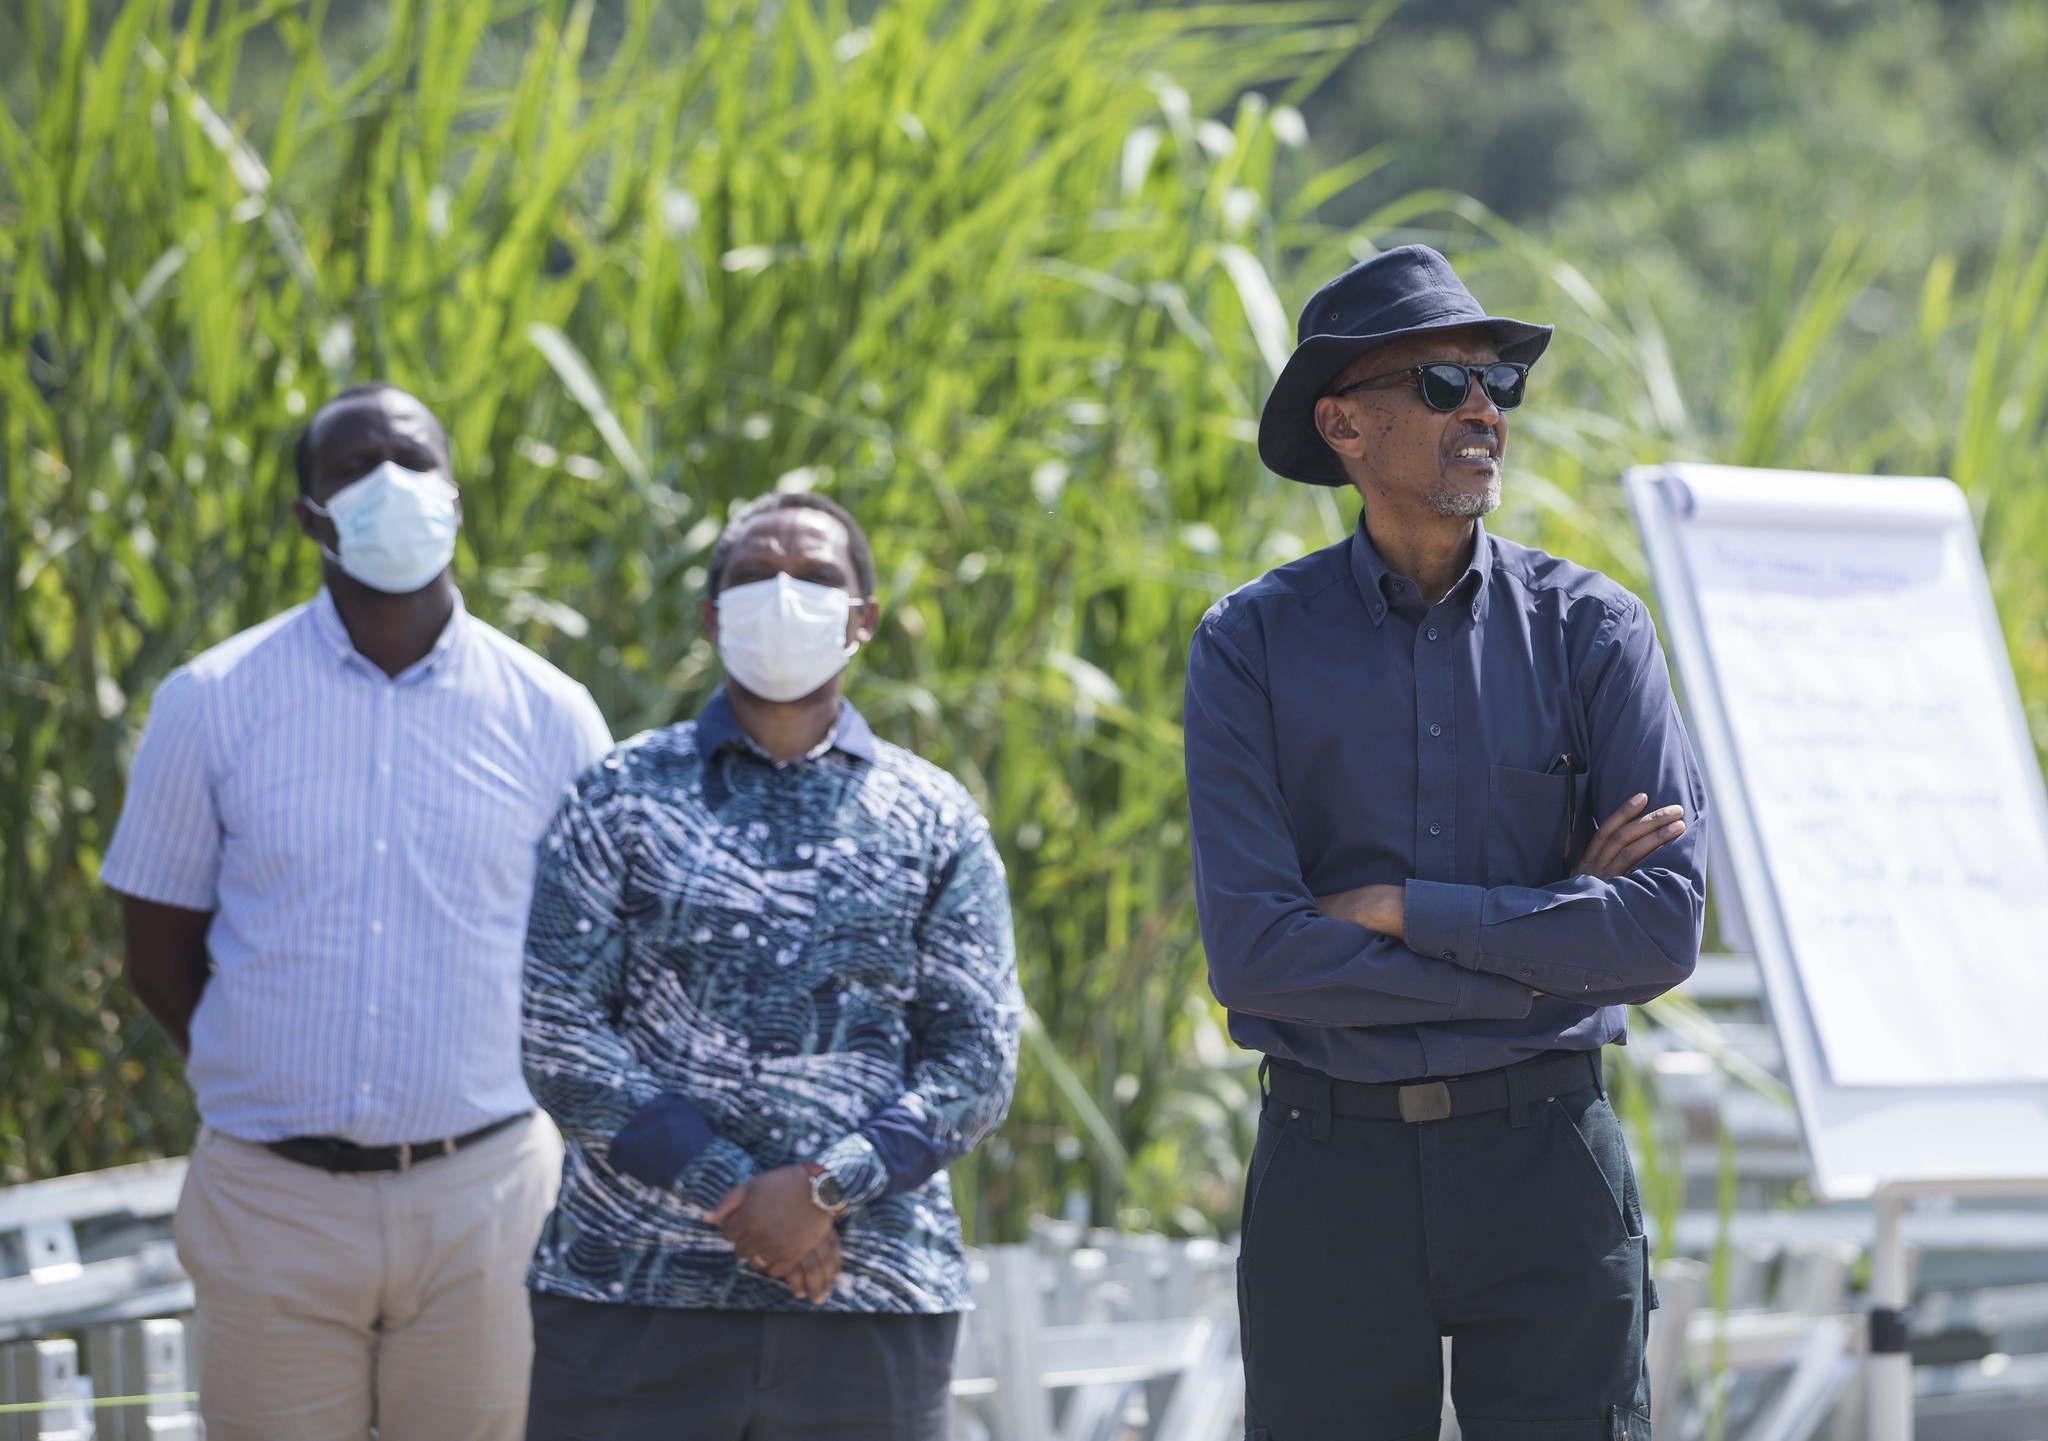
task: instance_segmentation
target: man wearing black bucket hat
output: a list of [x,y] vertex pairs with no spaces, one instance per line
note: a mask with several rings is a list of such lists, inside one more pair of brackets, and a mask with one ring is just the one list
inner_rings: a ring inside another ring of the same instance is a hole
[[1451,1394],[1467,1441],[1647,1441],[1649,1404],[1643,1354],[1650,1284],[1642,1214],[1622,1134],[1603,1090],[1599,1048],[1624,1040],[1625,1010],[1682,982],[1696,962],[1703,916],[1704,793],[1649,617],[1639,600],[1602,575],[1488,534],[1480,519],[1498,506],[1508,423],[1552,329],[1487,315],[1438,253],[1410,245],[1360,263],[1315,294],[1260,422],[1260,456],[1283,477],[1358,490],[1364,505],[1354,534],[1224,597],[1197,627],[1188,670],[1185,719],[1196,889],[1212,984],[1239,1044],[1265,1053],[1262,1115],[1246,1188],[1239,1274],[1251,1441],[1433,1441],[1439,1426],[1442,1342],[1451,1339]]

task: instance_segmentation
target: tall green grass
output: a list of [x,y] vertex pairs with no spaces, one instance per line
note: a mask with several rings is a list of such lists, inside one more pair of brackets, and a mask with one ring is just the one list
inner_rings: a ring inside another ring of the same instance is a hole
[[466,493],[458,576],[474,608],[588,681],[620,734],[692,714],[718,676],[695,619],[709,546],[730,501],[779,486],[825,489],[858,510],[875,537],[889,619],[853,681],[877,727],[961,774],[988,806],[1013,872],[1025,979],[1036,1017],[1012,1127],[962,1178],[983,1228],[1075,1191],[1100,1214],[1147,1202],[1196,1226],[1226,1203],[1239,1107],[1170,1083],[1185,1057],[1219,1050],[1190,914],[1178,755],[1178,659],[1197,616],[1290,514],[1322,520],[1255,468],[1245,438],[1285,326],[1271,280],[1282,247],[1275,198],[1298,193],[1298,116],[1279,108],[1364,36],[1354,6],[1152,9],[1105,0],[1048,6],[901,0],[856,22],[830,0],[709,4],[686,43],[654,45],[658,6],[392,4],[384,29],[324,45],[320,6],[127,4],[102,26],[80,0],[39,14],[42,63],[0,127],[0,276],[10,363],[0,367],[6,503],[0,587],[5,1081],[0,1157],[17,1178],[179,1148],[191,1127],[177,1068],[121,989],[114,914],[93,878],[121,799],[123,767],[154,682],[181,658],[311,592],[316,559],[289,525],[289,440],[312,406],[345,381],[383,375],[418,392],[446,420]]
[[27,63],[0,116],[0,1172],[12,1180],[182,1149],[192,1123],[178,1067],[122,988],[114,911],[94,880],[153,684],[175,663],[312,591],[316,559],[289,522],[289,440],[314,404],[345,382],[381,375],[418,392],[448,424],[466,497],[457,575],[472,608],[589,683],[619,734],[692,714],[718,676],[695,620],[709,546],[731,501],[774,487],[823,489],[855,508],[874,534],[887,616],[852,685],[879,730],[958,772],[984,802],[1011,870],[1031,1022],[1013,1120],[957,1177],[977,1234],[1012,1234],[1033,1209],[1199,1230],[1226,1220],[1237,1188],[1247,1077],[1208,998],[1191,903],[1177,717],[1186,637],[1217,593],[1348,529],[1356,503],[1263,474],[1250,437],[1301,297],[1355,254],[1414,235],[1457,249],[1482,296],[1565,325],[1517,438],[1504,530],[1640,579],[1614,478],[1627,462],[1676,455],[1957,473],[1976,494],[2034,715],[2048,713],[2041,475],[2044,249],[2022,206],[1996,268],[1929,276],[1901,335],[1850,345],[1841,317],[1878,278],[1864,241],[1782,259],[1776,308],[1753,319],[1740,375],[1698,377],[1627,274],[1589,278],[1456,196],[1426,196],[1339,233],[1318,210],[1385,159],[1359,136],[1356,162],[1311,174],[1293,104],[1373,28],[1355,5],[893,0],[854,12],[839,0],[709,0],[685,28],[654,2],[392,0],[383,25],[337,37],[317,3],[32,0]]

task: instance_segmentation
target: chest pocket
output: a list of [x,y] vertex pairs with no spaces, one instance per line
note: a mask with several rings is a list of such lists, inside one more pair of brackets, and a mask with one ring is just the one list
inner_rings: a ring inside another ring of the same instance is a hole
[[223,874],[239,878],[261,876],[267,886],[276,886],[310,868],[316,872],[364,854],[368,823],[363,806],[342,804],[332,778],[337,770],[367,772],[368,766],[357,756],[336,757],[300,740],[301,727],[291,726],[261,732],[242,748],[215,791],[224,835]]
[[1583,779],[1495,765],[1489,771],[1485,865],[1486,885],[1542,886],[1564,878],[1568,787]]
[[468,924],[518,936],[524,932],[535,867],[535,849],[549,817],[532,797],[505,786],[481,786],[445,776],[437,786],[398,786],[391,800],[398,829],[411,847],[415,875],[440,894],[445,905]]
[[907,1001],[914,992],[916,973],[914,929],[925,908],[930,882],[922,867],[923,856],[912,852],[880,848],[829,851],[820,862],[817,877],[817,900],[811,947],[813,955],[826,963],[824,969],[843,985],[851,982]]

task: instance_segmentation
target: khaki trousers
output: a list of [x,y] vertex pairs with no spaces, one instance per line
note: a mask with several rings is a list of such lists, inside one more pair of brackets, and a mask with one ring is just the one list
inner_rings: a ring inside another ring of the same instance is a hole
[[518,1441],[524,1432],[532,1343],[524,1278],[542,1221],[555,1200],[563,1147],[553,1123],[537,1115],[457,1153],[424,1162],[403,1173],[333,1174],[280,1157],[260,1146],[202,1128],[180,1198],[174,1232],[181,1262],[195,1283],[201,1411],[209,1441],[366,1441],[374,1429],[379,1441]]

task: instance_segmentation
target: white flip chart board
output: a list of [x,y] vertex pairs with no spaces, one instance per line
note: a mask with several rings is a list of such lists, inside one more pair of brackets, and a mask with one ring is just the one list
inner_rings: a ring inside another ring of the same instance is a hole
[[1662,605],[1666,633],[1725,844],[1739,906],[1758,954],[1822,1194],[1854,1197],[1888,1181],[2048,1176],[2048,801],[1961,491],[1947,480],[1865,478],[1673,464],[1635,470],[1626,478]]

